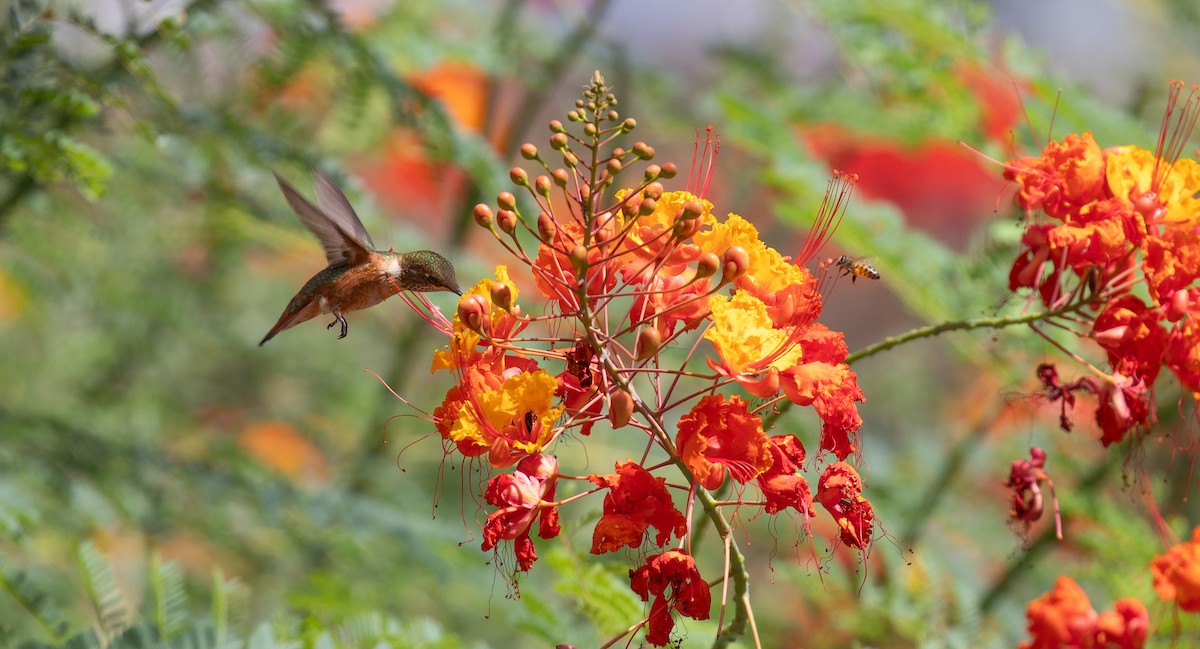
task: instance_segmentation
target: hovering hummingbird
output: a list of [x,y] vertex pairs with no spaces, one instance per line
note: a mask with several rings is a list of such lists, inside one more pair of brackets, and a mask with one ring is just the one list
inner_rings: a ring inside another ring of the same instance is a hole
[[422,292],[449,291],[461,295],[452,264],[440,254],[426,250],[403,253],[376,251],[372,240],[341,190],[321,169],[313,167],[317,206],[313,205],[275,172],[275,177],[285,197],[302,222],[321,241],[329,265],[310,279],[291,300],[274,326],[260,342],[260,347],[280,332],[324,313],[331,313],[336,318],[326,328],[341,324],[339,339],[346,337],[349,327],[343,313],[369,308],[396,294],[398,289]]

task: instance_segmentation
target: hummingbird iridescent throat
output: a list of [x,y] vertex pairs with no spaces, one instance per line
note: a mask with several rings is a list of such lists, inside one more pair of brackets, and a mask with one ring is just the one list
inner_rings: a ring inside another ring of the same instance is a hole
[[335,318],[326,328],[341,324],[339,339],[346,337],[349,327],[343,313],[369,308],[398,293],[397,289],[421,292],[448,291],[461,295],[452,264],[438,253],[426,250],[403,253],[376,250],[372,240],[341,190],[321,169],[314,167],[313,172],[317,205],[313,205],[275,172],[275,177],[285,197],[302,222],[320,241],[325,251],[329,266],[313,276],[290,301],[277,322],[260,342],[260,347],[280,332],[324,313],[332,314]]

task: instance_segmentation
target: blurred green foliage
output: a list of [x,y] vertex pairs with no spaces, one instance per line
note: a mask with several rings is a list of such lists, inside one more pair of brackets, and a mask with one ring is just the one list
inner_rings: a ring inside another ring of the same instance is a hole
[[[1025,106],[1036,121],[1056,110],[1056,134],[1090,128],[1106,143],[1153,144],[1157,123],[1070,89],[1058,104],[1043,62],[1013,38],[995,61],[986,6],[962,2],[818,2],[780,5],[783,16],[812,18],[824,28],[838,60],[824,75],[798,82],[776,43],[712,47],[712,85],[701,90],[630,54],[626,44],[597,32],[613,3],[599,1],[559,17],[535,3],[399,2],[358,24],[321,2],[197,2],[170,16],[148,12],[120,27],[58,4],[21,0],[10,5],[0,40],[0,570],[0,636],[9,647],[423,647],[597,645],[645,615],[618,561],[598,561],[584,550],[595,510],[566,515],[564,542],[538,545],[542,559],[515,591],[477,549],[477,472],[443,461],[436,438],[405,448],[431,427],[393,414],[408,412],[363,367],[376,371],[414,403],[430,411],[449,385],[444,377],[424,378],[433,341],[393,302],[357,317],[343,342],[316,325],[298,328],[259,350],[256,343],[301,281],[320,267],[319,251],[280,199],[269,170],[300,179],[308,163],[321,162],[342,179],[377,242],[403,249],[438,247],[457,259],[466,286],[502,259],[471,239],[470,207],[502,190],[519,142],[542,137],[536,118],[561,115],[592,68],[606,69],[650,141],[685,164],[689,143],[663,141],[706,121],[719,125],[725,144],[718,209],[744,213],[779,241],[792,241],[816,213],[830,170],[796,131],[831,122],[858,137],[886,138],[906,147],[961,139],[1003,159],[1005,147],[980,125],[986,109],[960,72],[965,68],[1015,70],[1028,81]],[[1145,562],[1162,548],[1133,492],[1123,488],[1120,449],[1103,453],[1083,431],[1067,438],[1020,404],[1046,345],[1022,330],[925,340],[855,366],[869,399],[863,410],[868,492],[888,533],[863,566],[833,560],[818,535],[815,561],[795,526],[750,518],[755,605],[766,646],[1012,647],[1024,636],[1024,605],[1068,572],[1085,586],[1099,610],[1125,595],[1154,601]],[[1015,240],[1012,213],[976,214],[966,246],[952,246],[883,200],[855,200],[834,241],[839,250],[877,257],[889,312],[865,316],[852,306],[858,287],[841,286],[830,307],[830,327],[848,330],[853,349],[916,324],[1020,311],[1019,299],[1002,303]],[[1032,444],[1048,447],[1070,538],[1055,544],[1041,527],[1027,545],[1005,529],[1004,471]],[[411,136],[444,201],[428,222],[389,221],[383,193],[404,193],[416,172],[400,165],[373,186],[353,179],[395,161],[397,142]],[[484,81],[483,125],[470,129],[415,78],[448,60],[478,71]],[[1138,451],[1147,471],[1186,484],[1186,468],[1159,445]],[[1172,491],[1160,507],[1177,534],[1197,519],[1180,494]],[[778,428],[811,440],[816,428],[804,413],[789,413]],[[599,472],[622,445],[591,439],[586,452]],[[688,626],[686,646],[708,644],[716,620]],[[1164,431],[1178,425],[1170,389],[1162,390]],[[705,537],[703,550],[719,560],[720,541]]]

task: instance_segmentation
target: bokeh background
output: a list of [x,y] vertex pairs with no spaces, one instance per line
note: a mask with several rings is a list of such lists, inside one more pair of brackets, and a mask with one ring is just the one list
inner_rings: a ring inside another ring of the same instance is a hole
[[[718,210],[747,216],[785,254],[798,248],[834,167],[860,174],[859,191],[826,254],[869,255],[885,279],[837,286],[823,319],[856,349],[922,324],[1020,311],[1024,301],[1005,290],[1020,224],[994,162],[1055,136],[1092,129],[1102,145],[1155,143],[1168,80],[1200,81],[1200,9],[1188,0],[646,2],[343,0],[14,2],[6,3],[0,49],[0,646],[501,647],[600,644],[646,614],[628,587],[629,556],[597,558],[587,553],[599,500],[565,510],[561,539],[539,543],[540,561],[514,588],[479,549],[479,474],[444,458],[436,435],[364,368],[426,410],[438,404],[451,379],[427,372],[437,340],[397,299],[350,317],[350,337],[339,341],[315,321],[256,346],[297,288],[323,265],[319,246],[288,209],[270,174],[274,168],[308,194],[308,165],[322,164],[342,183],[377,244],[445,252],[468,287],[507,259],[470,217],[475,202],[493,202],[523,141],[545,145],[547,120],[563,116],[595,69],[602,71],[640,127],[632,134],[687,170],[697,127],[715,126],[722,145],[709,195]],[[1074,434],[1056,431],[1057,414],[1034,398],[1033,367],[1056,352],[1026,330],[949,334],[902,347],[855,365],[864,392],[864,476],[883,531],[868,561],[828,550],[830,529],[817,526],[814,559],[796,521],[739,517],[749,544],[755,611],[765,647],[1012,647],[1024,637],[1024,605],[1067,573],[1082,584],[1098,610],[1127,595],[1148,602],[1163,645],[1196,632],[1155,601],[1146,566],[1162,546],[1154,512],[1182,536],[1198,518],[1187,500],[1193,453],[1182,446],[1192,412],[1166,378],[1160,386],[1160,431],[1135,449],[1101,449],[1082,406]],[[1044,521],[1022,538],[1006,526],[1007,467],[1032,445],[1047,447],[1068,538],[1056,543]],[[562,448],[601,472],[633,450],[617,437],[598,434]],[[794,408],[775,428],[815,441],[812,416]],[[684,646],[710,645],[714,623],[681,624]],[[453,295],[430,298],[452,313]]]

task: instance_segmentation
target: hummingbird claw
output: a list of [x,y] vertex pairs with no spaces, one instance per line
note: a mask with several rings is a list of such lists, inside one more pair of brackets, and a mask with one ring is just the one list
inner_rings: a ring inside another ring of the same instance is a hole
[[335,314],[335,320],[327,325],[327,329],[331,329],[336,325],[340,323],[341,327],[338,339],[341,339],[346,337],[348,333],[348,321],[340,314]]

